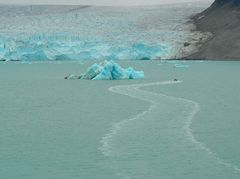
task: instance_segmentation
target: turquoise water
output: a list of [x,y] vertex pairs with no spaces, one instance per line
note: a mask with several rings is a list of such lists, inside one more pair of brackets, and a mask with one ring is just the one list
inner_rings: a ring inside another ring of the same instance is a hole
[[[159,61],[123,61],[119,63],[124,67],[131,66],[139,70],[144,70],[146,78],[142,80],[128,81],[99,81],[63,80],[64,75],[71,73],[77,74],[83,72],[91,63],[80,64],[76,62],[51,62],[27,64],[15,63],[0,63],[0,108],[0,178],[6,179],[15,178],[105,178],[168,178],[199,179],[240,178],[239,128],[240,124],[239,96],[240,85],[238,81],[240,62],[185,62],[190,68],[175,68],[173,63],[163,63]],[[173,78],[179,78],[179,82],[173,82]]]

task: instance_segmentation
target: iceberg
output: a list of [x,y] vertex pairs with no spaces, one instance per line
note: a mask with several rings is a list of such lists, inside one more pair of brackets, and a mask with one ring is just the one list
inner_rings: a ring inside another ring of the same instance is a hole
[[87,71],[82,77],[82,79],[89,79],[90,80],[94,78],[99,74],[102,73],[100,72],[104,70],[101,70],[101,66],[95,63],[96,64],[94,64],[90,67],[89,67]]
[[115,62],[111,60],[112,61],[105,61],[99,64],[96,63],[92,65],[87,69],[86,73],[78,76],[79,75],[75,75],[71,74],[64,78],[67,79],[77,79],[96,80],[114,80],[133,79],[139,79],[144,78],[144,72],[142,71],[137,71],[133,69],[135,68],[129,67],[125,69]]

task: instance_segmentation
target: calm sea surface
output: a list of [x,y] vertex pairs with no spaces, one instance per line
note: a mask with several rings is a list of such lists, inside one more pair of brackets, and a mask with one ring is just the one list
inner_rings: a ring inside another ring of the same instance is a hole
[[[17,178],[22,179],[63,178],[90,178],[94,179],[99,178],[130,178],[143,179],[147,178],[166,179],[203,179],[240,178],[240,155],[239,150],[240,110],[239,105],[240,101],[239,62],[180,62],[189,68],[175,68],[173,63],[162,63],[158,61],[120,61],[124,67],[131,66],[145,71],[146,78],[142,80],[128,81],[101,81],[63,80],[64,75],[70,73],[78,74],[84,71],[92,62],[81,64],[74,62],[40,62],[31,64],[11,63],[0,63],[0,178],[5,179]],[[174,77],[182,82],[173,82]]]
[[119,59],[129,60],[142,59],[167,59],[178,56],[181,56],[184,43],[201,37],[200,33],[191,31],[185,24],[193,14],[200,12],[207,7],[207,4],[201,3],[183,3],[183,4],[155,6],[141,7],[94,7],[82,8],[63,6],[56,7],[52,6],[0,6],[0,59],[28,61],[41,60],[101,60],[110,59],[114,60]]

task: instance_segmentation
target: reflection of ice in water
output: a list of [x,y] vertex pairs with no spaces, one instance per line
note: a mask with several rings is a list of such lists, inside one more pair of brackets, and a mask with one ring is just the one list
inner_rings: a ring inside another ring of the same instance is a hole
[[[3,44],[0,47],[0,57],[10,60],[30,60],[42,60],[47,59],[56,60],[71,59],[69,60],[86,59],[101,59],[105,58],[116,59],[146,59],[169,58],[176,56],[182,44],[188,36],[182,25],[191,14],[201,11],[202,7],[196,7],[190,8],[185,5],[160,6],[150,7],[133,7],[129,8],[117,7],[96,7],[78,8],[62,7],[57,10],[52,7],[34,7],[30,6],[16,7],[0,6],[1,12],[0,38]],[[8,12],[12,10],[10,18]],[[36,11],[34,15],[33,11]]]

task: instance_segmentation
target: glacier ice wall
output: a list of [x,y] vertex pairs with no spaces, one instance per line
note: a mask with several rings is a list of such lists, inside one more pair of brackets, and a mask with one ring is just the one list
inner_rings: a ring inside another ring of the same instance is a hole
[[200,7],[190,8],[185,5],[172,5],[170,6],[138,7],[98,7],[64,6],[0,6],[0,60],[19,60],[23,61],[36,60],[101,60],[106,59],[111,60],[126,59],[135,60],[166,59],[173,58],[179,55],[183,43],[189,36],[189,32],[181,25],[186,22],[187,17],[192,14],[201,10]]

